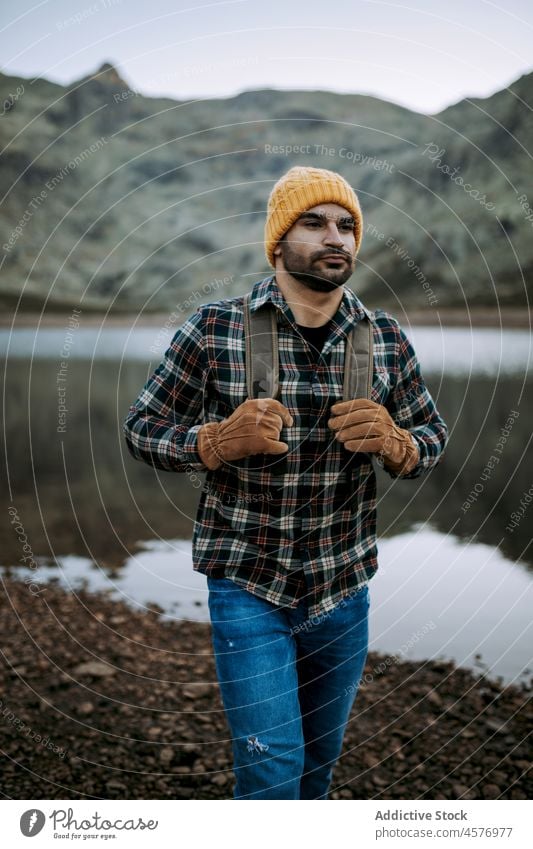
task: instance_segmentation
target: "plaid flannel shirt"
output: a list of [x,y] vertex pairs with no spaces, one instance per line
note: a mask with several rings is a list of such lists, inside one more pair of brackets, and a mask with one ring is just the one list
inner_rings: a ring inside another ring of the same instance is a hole
[[[294,607],[305,594],[310,617],[326,613],[370,580],[377,569],[375,461],[392,477],[415,478],[438,464],[448,440],[448,429],[424,383],[415,351],[396,319],[382,309],[368,310],[347,286],[317,364],[272,274],[253,285],[251,305],[253,311],[270,298],[277,311],[280,369],[280,399],[295,419],[292,427],[282,427],[280,439],[289,444],[284,474],[273,474],[275,457],[253,457],[224,464],[215,471],[207,470],[197,451],[197,432],[203,423],[225,419],[247,398],[242,296],[201,305],[177,330],[166,353],[128,413],[123,426],[127,447],[134,457],[162,470],[187,473],[202,489],[193,532],[193,568],[213,577],[225,577],[276,605]],[[374,346],[374,374],[371,399],[385,406],[398,426],[409,430],[419,450],[419,461],[409,473],[397,476],[376,454],[353,453],[335,439],[327,424],[332,404],[342,399],[345,341],[350,329],[365,313],[372,322]],[[196,472],[207,472],[204,485]]]

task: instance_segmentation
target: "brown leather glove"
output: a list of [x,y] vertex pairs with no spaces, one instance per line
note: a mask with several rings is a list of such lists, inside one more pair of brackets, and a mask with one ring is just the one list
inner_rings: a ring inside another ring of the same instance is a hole
[[377,452],[381,454],[388,469],[396,473],[406,474],[414,468],[419,458],[419,452],[408,430],[398,427],[385,407],[368,399],[355,399],[350,401],[338,402],[331,407],[332,418],[328,422],[328,426],[335,431],[335,438],[346,446],[347,450],[371,453]]
[[198,430],[197,439],[198,452],[204,464],[211,470],[219,468],[222,463],[239,459],[256,454],[282,454],[288,450],[288,444],[279,441],[280,432],[283,425],[292,426],[294,420],[287,408],[277,400],[272,398],[249,399],[239,405],[229,417],[221,422],[206,423]]

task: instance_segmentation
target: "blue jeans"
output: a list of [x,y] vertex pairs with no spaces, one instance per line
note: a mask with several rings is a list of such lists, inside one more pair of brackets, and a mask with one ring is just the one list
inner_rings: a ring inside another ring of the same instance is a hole
[[370,603],[367,585],[352,593],[328,613],[309,618],[305,598],[294,608],[277,606],[252,594],[229,579],[207,577],[208,599],[217,676],[231,735],[236,781],[234,799],[327,799],[334,766],[341,752],[345,730],[363,671],[368,649],[368,611]]

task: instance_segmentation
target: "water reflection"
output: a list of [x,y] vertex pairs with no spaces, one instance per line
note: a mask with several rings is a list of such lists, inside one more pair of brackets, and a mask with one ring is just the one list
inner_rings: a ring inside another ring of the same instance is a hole
[[[46,555],[71,553],[93,557],[103,564],[120,564],[134,550],[137,539],[190,538],[200,491],[184,475],[158,471],[136,461],[128,454],[122,435],[122,423],[129,404],[135,399],[154,367],[148,362],[129,362],[69,360],[64,396],[58,396],[58,361],[9,359],[5,387],[5,450],[1,462],[8,485],[2,493],[6,509],[12,497],[35,553]],[[414,481],[394,480],[379,471],[378,532],[383,538],[408,530],[415,523],[429,523],[444,534],[452,532],[464,541],[477,540],[499,548],[510,560],[519,559],[533,566],[533,556],[529,547],[532,512],[527,511],[512,532],[506,529],[532,483],[530,456],[531,430],[530,418],[531,382],[518,375],[434,378],[426,373],[426,381],[452,433],[444,461],[425,478]],[[1,524],[3,562],[20,556],[17,539],[7,521]],[[502,443],[502,431],[514,411],[512,425]],[[61,420],[58,405],[62,399],[67,412]]]
[[[454,537],[436,532],[425,523],[404,534],[381,540],[379,547],[380,566],[369,587],[371,596],[370,649],[404,659],[451,658],[458,664],[511,681],[530,681],[532,672],[531,641],[531,597],[533,586],[525,570],[508,561],[492,547],[478,543],[462,544]],[[139,552],[127,560],[122,568],[104,570],[86,558],[69,555],[49,564],[41,562],[31,574],[33,593],[46,596],[46,583],[52,581],[73,592],[83,586],[94,591],[102,591],[136,609],[161,611],[163,619],[209,621],[206,577],[192,569],[191,540],[170,539],[142,543]],[[13,576],[27,577],[27,569],[6,570]]]
[[[515,329],[479,328],[473,330],[466,327],[444,328],[417,326],[411,327],[405,323],[404,328],[411,339],[426,372],[460,375],[480,374],[484,375],[515,374],[530,370],[532,363],[532,350],[531,335],[527,330]],[[61,360],[60,353],[67,337],[70,359],[138,360],[158,362],[171,340],[176,324],[163,332],[157,327],[130,327],[82,326],[70,327],[65,316],[65,327],[20,328],[13,333],[8,329],[0,327],[0,355],[10,359],[34,357]]]

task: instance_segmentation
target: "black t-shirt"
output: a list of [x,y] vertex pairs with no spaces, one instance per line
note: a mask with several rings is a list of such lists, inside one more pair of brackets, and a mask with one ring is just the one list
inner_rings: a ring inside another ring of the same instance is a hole
[[330,320],[323,325],[316,327],[310,327],[297,324],[298,329],[302,335],[310,345],[312,350],[312,354],[315,362],[318,362],[325,342],[330,333],[332,320]]

